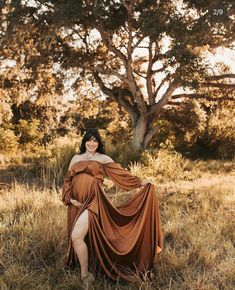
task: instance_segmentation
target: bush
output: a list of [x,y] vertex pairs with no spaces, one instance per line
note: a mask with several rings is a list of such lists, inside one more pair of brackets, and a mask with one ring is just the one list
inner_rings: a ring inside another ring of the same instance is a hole
[[140,154],[134,151],[129,143],[123,144],[114,145],[112,144],[107,141],[105,142],[106,146],[106,154],[110,156],[114,161],[123,165],[124,166],[126,166],[132,162],[137,161],[139,160],[140,156]]
[[181,178],[183,174],[184,168],[185,159],[183,158],[181,154],[175,151],[166,149],[161,149],[154,154],[156,155],[149,153],[151,152],[145,152],[142,154],[141,161],[146,167],[148,170],[147,175],[152,176],[158,176],[167,179],[171,180],[175,180]]
[[64,137],[55,139],[54,142],[48,149],[49,154],[39,158],[36,165],[38,174],[43,186],[53,185],[57,186],[61,186],[65,175],[68,169],[69,164],[71,160],[74,155],[79,153],[79,146],[81,141],[81,137],[77,136],[71,137]]
[[11,152],[12,153],[16,151],[18,147],[18,138],[15,134],[13,130],[9,129],[0,128],[0,152],[3,153],[7,153]]
[[36,147],[41,144],[44,134],[41,132],[39,130],[40,121],[38,119],[26,120],[22,120],[22,118],[17,126],[16,124],[16,130],[17,134],[19,137],[19,142],[25,149],[25,147],[34,150],[36,145]]
[[179,106],[166,111],[161,120],[157,121],[160,128],[159,132],[152,142],[152,148],[159,147],[159,142],[165,143],[169,139],[176,150],[184,155],[185,155],[195,158],[212,158],[233,159],[235,155],[234,143],[235,141],[235,136],[234,132],[235,128],[235,112],[233,109],[233,104],[226,103],[220,104],[213,102],[209,103],[204,100],[194,101],[187,102]]

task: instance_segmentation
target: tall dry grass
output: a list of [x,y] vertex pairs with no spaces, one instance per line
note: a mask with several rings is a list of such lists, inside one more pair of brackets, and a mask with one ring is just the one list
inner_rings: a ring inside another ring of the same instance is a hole
[[[145,164],[134,163],[130,167],[133,173],[143,178],[151,179],[157,189],[156,194],[159,202],[165,239],[165,248],[159,256],[158,266],[156,270],[154,282],[137,280],[134,284],[112,283],[101,278],[94,283],[93,288],[99,290],[115,289],[119,290],[140,289],[148,290],[153,289],[165,290],[169,289],[194,290],[234,289],[235,281],[234,243],[235,239],[234,218],[235,188],[235,162],[210,161],[189,161],[174,153],[161,152],[157,157],[145,156]],[[66,209],[60,201],[60,192],[54,187],[40,189],[34,185],[14,183],[0,189],[0,289],[24,290],[31,289],[82,289],[79,273],[79,269],[70,269],[65,266],[65,257],[67,249],[66,224]],[[114,203],[118,204],[127,198],[127,194],[120,191],[110,195]],[[105,182],[106,188],[110,187],[109,182]]]

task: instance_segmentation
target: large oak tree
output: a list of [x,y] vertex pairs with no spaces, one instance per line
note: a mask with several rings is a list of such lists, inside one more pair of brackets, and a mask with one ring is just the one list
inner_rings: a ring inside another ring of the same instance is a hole
[[[3,23],[2,31],[3,39],[1,43],[2,49],[2,59],[13,59],[23,67],[31,77],[27,84],[32,83],[42,71],[42,67],[55,64],[59,65],[61,71],[57,72],[57,78],[63,79],[65,70],[70,70],[76,78],[75,84],[79,96],[79,91],[88,81],[93,87],[98,86],[101,94],[115,101],[126,110],[129,115],[133,131],[132,145],[135,150],[144,150],[158,131],[158,125],[157,120],[165,109],[175,105],[185,98],[195,98],[214,99],[222,95],[225,100],[234,100],[233,91],[235,86],[232,82],[234,76],[225,65],[218,69],[210,66],[206,59],[208,54],[213,52],[220,47],[232,48],[235,39],[234,28],[234,7],[231,1],[216,1],[138,0],[123,1],[119,0],[98,0],[94,1],[68,0],[53,0],[15,1],[11,0],[5,3],[2,15]],[[41,86],[37,85],[39,92]]]

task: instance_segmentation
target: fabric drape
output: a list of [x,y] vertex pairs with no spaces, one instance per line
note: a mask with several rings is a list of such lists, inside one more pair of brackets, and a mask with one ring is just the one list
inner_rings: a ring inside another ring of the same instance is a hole
[[[143,273],[153,267],[157,261],[157,255],[161,250],[163,246],[163,237],[160,220],[160,214],[153,184],[147,184],[136,193],[130,200],[118,207],[114,207],[109,198],[103,189],[102,184],[105,176],[109,177],[117,186],[127,191],[141,187],[141,180],[115,162],[111,162],[104,164],[94,160],[87,161],[79,161],[73,165],[66,175],[64,181],[62,192],[62,200],[65,205],[68,205],[68,236],[69,240],[68,263],[72,265],[78,262],[71,240],[71,232],[76,221],[84,210],[88,209],[89,228],[86,240],[89,253],[89,270],[95,273],[101,271],[109,277],[114,280],[121,278],[125,280],[131,280],[133,275]],[[69,203],[70,198],[76,199],[83,204],[79,209]]]

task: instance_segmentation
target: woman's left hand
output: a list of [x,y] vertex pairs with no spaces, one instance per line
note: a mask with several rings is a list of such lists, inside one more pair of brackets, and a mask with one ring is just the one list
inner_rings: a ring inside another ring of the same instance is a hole
[[70,201],[72,204],[73,205],[77,207],[80,207],[84,204],[82,203],[81,203],[78,201],[74,199],[70,199]]

